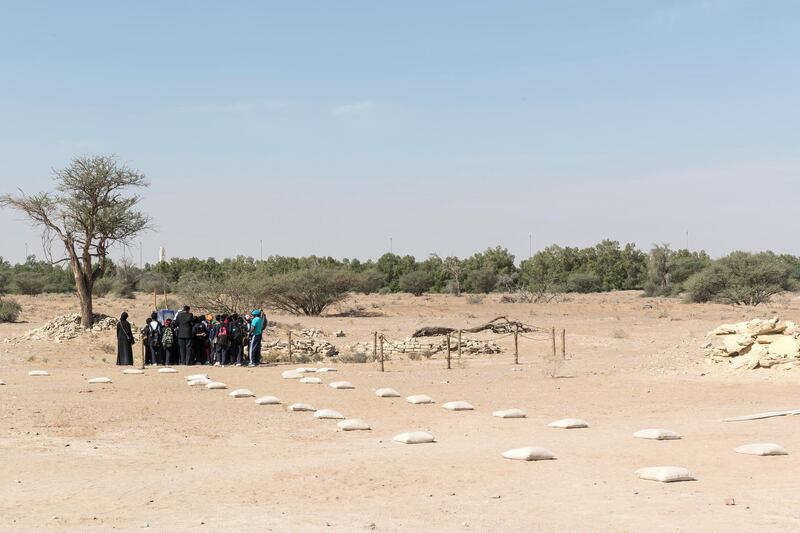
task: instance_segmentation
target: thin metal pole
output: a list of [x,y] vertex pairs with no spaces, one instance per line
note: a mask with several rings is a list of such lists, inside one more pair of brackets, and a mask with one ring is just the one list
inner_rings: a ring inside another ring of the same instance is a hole
[[565,336],[565,329],[562,328],[561,335],[561,352],[562,360],[566,361],[566,357]]
[[385,372],[384,361],[384,353],[383,344],[384,338],[382,334],[380,337],[380,362],[381,372]]
[[518,327],[515,327],[514,334],[514,364],[517,365],[519,364],[518,337]]
[[462,332],[459,328],[458,333],[458,358],[461,359],[462,355]]
[[446,337],[447,347],[447,369],[451,369],[451,359],[450,338],[450,334],[448,333]]
[[377,349],[378,337],[378,333],[376,330],[373,334],[373,351],[372,353],[374,361],[377,357]]
[[292,360],[292,332],[293,331],[289,330],[288,337],[288,351],[289,361],[291,364]]

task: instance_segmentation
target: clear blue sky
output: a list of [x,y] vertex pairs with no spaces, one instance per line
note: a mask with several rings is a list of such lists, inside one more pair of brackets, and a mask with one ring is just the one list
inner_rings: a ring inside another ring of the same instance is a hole
[[[153,185],[144,194],[143,208],[155,216],[156,230],[143,235],[145,261],[156,259],[159,244],[172,256],[258,256],[260,238],[266,254],[377,257],[386,250],[391,236],[397,253],[465,255],[499,243],[524,259],[532,233],[534,250],[552,243],[584,246],[608,237],[648,247],[656,241],[682,246],[688,229],[692,246],[718,255],[734,249],[800,252],[798,237],[800,109],[800,2],[731,0],[663,1],[495,1],[89,2],[77,1],[3,1],[0,19],[0,190],[36,192],[51,186],[51,168],[65,166],[73,155],[111,153],[146,173]],[[0,215],[3,234],[0,254],[13,262],[41,249],[37,232],[5,209]]]

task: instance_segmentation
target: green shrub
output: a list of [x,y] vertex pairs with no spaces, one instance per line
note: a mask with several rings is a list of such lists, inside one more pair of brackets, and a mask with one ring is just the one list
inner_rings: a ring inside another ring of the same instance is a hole
[[383,295],[387,295],[392,293],[391,287],[385,286],[378,290],[378,294]]
[[568,292],[585,293],[592,293],[601,291],[602,287],[602,280],[596,273],[587,273],[575,272],[568,276],[566,288]]
[[368,269],[355,275],[355,290],[364,294],[370,294],[380,291],[385,284],[387,277],[376,269]]
[[469,292],[486,294],[492,292],[495,288],[497,286],[498,280],[497,274],[491,270],[485,269],[471,270],[467,276],[466,285]]
[[100,297],[105,297],[113,289],[114,283],[112,279],[108,278],[100,278],[95,281],[93,287],[92,291],[94,295]]
[[133,299],[135,296],[135,283],[129,281],[124,279],[118,279],[112,284],[114,294],[120,298]]
[[264,296],[265,302],[268,306],[297,315],[318,316],[329,306],[337,303],[345,299],[350,291],[355,289],[357,285],[355,277],[352,273],[341,269],[324,267],[320,267],[299,271],[274,276],[268,279],[264,286]]
[[147,293],[151,293],[155,292],[159,295],[172,290],[169,283],[165,276],[156,272],[144,272],[139,278],[136,284],[138,290]]
[[466,303],[470,304],[475,305],[483,303],[484,299],[484,295],[480,294],[468,294],[465,298]]
[[37,295],[43,292],[47,283],[47,279],[44,275],[32,272],[22,272],[14,275],[14,284],[15,292],[19,294],[30,295]]
[[420,296],[429,290],[433,284],[433,281],[431,277],[427,272],[421,271],[414,271],[400,276],[399,283],[399,287],[402,291],[410,293],[416,296]]
[[21,311],[21,305],[17,301],[10,299],[0,299],[0,322],[16,322]]
[[702,271],[692,276],[685,285],[688,300],[694,302],[717,302],[738,305],[756,305],[768,302],[771,296],[791,289],[790,271],[787,265],[771,253],[753,254],[739,251],[733,253],[714,262]]

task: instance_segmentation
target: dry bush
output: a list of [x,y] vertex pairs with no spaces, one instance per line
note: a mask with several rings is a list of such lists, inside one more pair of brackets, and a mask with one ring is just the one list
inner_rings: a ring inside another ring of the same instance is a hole
[[264,299],[265,304],[273,308],[298,315],[318,316],[330,306],[340,302],[347,298],[349,292],[357,287],[357,282],[352,273],[343,270],[321,267],[278,275],[268,279],[263,287]]
[[627,332],[623,329],[619,328],[617,328],[612,331],[612,337],[618,339],[623,339],[628,337],[628,336]]

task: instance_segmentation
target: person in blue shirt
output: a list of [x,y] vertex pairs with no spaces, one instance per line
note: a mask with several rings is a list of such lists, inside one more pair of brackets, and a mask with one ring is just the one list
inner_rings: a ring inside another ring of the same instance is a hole
[[253,317],[250,324],[251,336],[249,350],[250,366],[256,366],[259,362],[263,331],[265,326],[265,319],[262,315],[261,310],[254,310],[252,313]]

